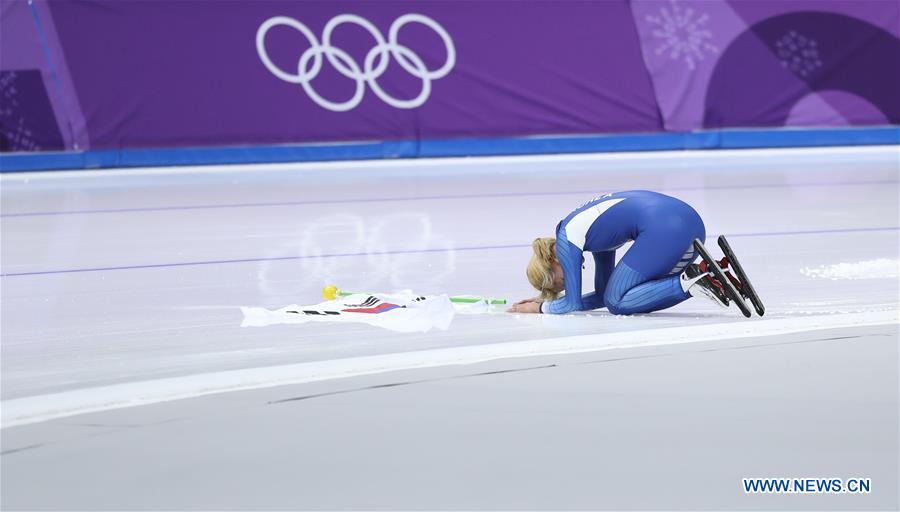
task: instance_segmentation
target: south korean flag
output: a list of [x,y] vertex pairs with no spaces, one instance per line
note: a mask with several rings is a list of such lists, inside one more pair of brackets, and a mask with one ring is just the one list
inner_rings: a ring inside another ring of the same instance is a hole
[[355,294],[309,306],[289,305],[274,311],[259,307],[241,307],[244,316],[241,327],[256,327],[277,324],[302,324],[310,322],[340,322],[363,323],[399,332],[426,332],[434,328],[446,330],[453,318],[455,311],[447,295],[429,296],[417,296],[409,293],[397,294]]

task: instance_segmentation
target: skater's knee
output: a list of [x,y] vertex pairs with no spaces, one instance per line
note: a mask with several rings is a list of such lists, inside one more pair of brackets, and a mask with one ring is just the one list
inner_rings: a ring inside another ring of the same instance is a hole
[[615,315],[629,315],[635,312],[630,309],[620,302],[619,303],[609,304],[607,306],[607,310],[611,313]]
[[616,267],[604,293],[604,302],[609,312],[619,315],[629,314],[634,313],[626,303],[625,297],[629,291],[646,280],[645,275],[630,266],[631,261],[626,260],[635,260],[635,255],[630,251]]
[[615,305],[611,304],[606,306],[608,307],[607,308],[610,313],[616,315],[627,315],[629,311],[627,311],[619,305]]
[[628,314],[627,308],[624,307],[623,301],[622,297],[617,294],[608,292],[604,296],[604,303],[608,311],[613,314],[620,315]]

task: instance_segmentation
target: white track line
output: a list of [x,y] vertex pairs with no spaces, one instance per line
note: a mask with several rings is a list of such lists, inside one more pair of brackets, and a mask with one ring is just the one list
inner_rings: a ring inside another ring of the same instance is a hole
[[730,163],[747,166],[769,163],[772,158],[786,159],[786,165],[794,161],[807,164],[811,161],[823,161],[831,165],[843,161],[855,164],[865,161],[874,161],[889,164],[900,162],[899,145],[875,145],[871,146],[840,146],[818,147],[685,150],[544,154],[530,155],[450,157],[323,161],[260,164],[247,163],[222,165],[146,167],[23,172],[0,174],[0,181],[10,183],[73,178],[80,180],[112,176],[131,177],[168,174],[177,175],[208,173],[256,172],[277,171],[292,173],[306,171],[339,170],[397,169],[412,168],[423,171],[464,165],[477,169],[489,166],[504,167],[515,164],[579,163],[620,166],[625,163],[636,165],[673,165],[673,161],[680,165],[716,163],[726,173]]
[[219,372],[106,386],[2,401],[2,428],[35,423],[74,415],[164,402],[212,394],[311,382],[411,369],[469,364],[502,359],[577,353],[655,345],[664,345],[787,334],[834,328],[858,327],[898,323],[898,310],[887,311],[746,321],[736,319],[728,323],[585,335],[485,345],[450,348]]

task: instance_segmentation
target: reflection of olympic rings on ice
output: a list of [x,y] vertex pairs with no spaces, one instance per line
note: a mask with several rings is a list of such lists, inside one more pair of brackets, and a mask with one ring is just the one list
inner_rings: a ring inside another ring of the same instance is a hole
[[[331,19],[324,27],[321,43],[310,29],[298,20],[284,16],[276,16],[265,21],[259,28],[256,35],[256,45],[259,56],[268,70],[281,80],[300,85],[313,101],[322,107],[337,112],[347,111],[357,107],[362,100],[366,83],[378,97],[386,103],[396,108],[407,109],[417,108],[426,102],[431,92],[431,81],[446,76],[454,66],[456,58],[455,48],[449,33],[433,19],[421,14],[405,14],[396,19],[390,27],[387,41],[374,24],[355,14],[341,14]],[[312,45],[301,54],[296,73],[286,72],[273,63],[266,50],[265,39],[269,29],[282,25],[290,27],[301,33]],[[408,23],[420,23],[434,30],[441,39],[446,49],[447,56],[444,64],[436,70],[429,70],[420,56],[406,46],[398,43],[399,30]],[[340,103],[327,100],[313,88],[311,82],[322,69],[323,55],[340,74],[355,81],[356,87],[353,96],[347,101]],[[365,55],[362,66],[347,52],[331,44],[332,33],[337,26],[346,23],[358,25],[371,34],[377,44]],[[421,91],[416,97],[408,100],[393,98],[377,82],[389,65],[390,57],[394,58],[404,70],[422,81]]]
[[[371,258],[380,256],[392,288],[412,288],[421,290],[438,285],[455,270],[456,255],[453,242],[432,232],[432,225],[429,216],[419,213],[409,212],[389,215],[376,220],[370,231],[367,252]],[[387,254],[385,244],[389,244],[395,250],[411,251],[401,254]],[[423,254],[420,250],[430,250],[429,254]]]
[[[368,226],[363,217],[347,214],[339,214],[313,220],[292,240],[281,245],[266,255],[271,261],[263,261],[258,268],[258,284],[260,293],[266,298],[295,300],[300,294],[309,293],[311,288],[320,290],[325,284],[336,284],[361,291],[391,291],[401,288],[410,288],[423,291],[446,284],[444,280],[455,271],[456,256],[453,241],[432,232],[431,219],[423,213],[408,212],[367,219],[372,221]],[[334,255],[359,255],[355,257]]]

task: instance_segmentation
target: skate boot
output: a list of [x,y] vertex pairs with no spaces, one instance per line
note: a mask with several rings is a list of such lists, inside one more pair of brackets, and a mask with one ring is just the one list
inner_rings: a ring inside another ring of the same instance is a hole
[[730,302],[728,297],[722,284],[717,280],[707,271],[705,261],[698,264],[690,264],[681,275],[681,283],[682,289],[693,297],[704,296],[710,299],[723,308],[727,308]]

